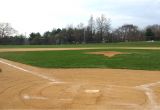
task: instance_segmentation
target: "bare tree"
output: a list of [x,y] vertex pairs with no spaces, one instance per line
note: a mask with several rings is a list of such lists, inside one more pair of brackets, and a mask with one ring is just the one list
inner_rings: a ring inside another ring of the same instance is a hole
[[88,26],[86,28],[86,41],[91,42],[93,41],[95,34],[95,21],[92,15],[88,21]]
[[81,23],[76,26],[78,27],[74,29],[74,33],[75,41],[76,43],[80,43],[85,42],[85,38],[84,31],[85,33],[85,28],[83,23]]
[[93,16],[91,16],[88,22],[88,28],[90,32],[88,32],[92,35],[90,36],[93,37],[93,33],[95,29],[95,22]]
[[160,40],[160,25],[156,24],[149,26],[147,26],[146,31],[147,29],[151,29],[151,30],[154,34],[154,38],[155,36],[154,40]]
[[16,30],[12,28],[10,24],[8,23],[0,23],[0,37],[2,38],[7,36],[11,36],[11,35],[16,33]]
[[96,20],[96,22],[97,32],[100,33],[100,37],[102,38],[102,42],[106,42],[106,38],[108,33],[109,33],[110,27],[110,19],[106,18],[102,13],[101,17],[98,17]]
[[81,23],[77,25],[77,29],[83,29],[84,28],[84,24],[82,23]]
[[132,24],[128,24],[124,25],[120,27],[117,29],[116,30],[115,32],[114,30],[114,34],[119,37],[120,40],[121,38],[121,41],[132,41],[141,40],[142,38],[141,39],[141,34],[137,26],[136,26]]

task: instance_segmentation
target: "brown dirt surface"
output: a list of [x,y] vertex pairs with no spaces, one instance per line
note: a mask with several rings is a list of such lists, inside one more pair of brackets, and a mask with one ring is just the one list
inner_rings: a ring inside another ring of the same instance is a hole
[[[1,47],[0,52],[9,52],[22,51],[46,51],[59,50],[79,50],[92,49],[96,49],[96,48],[2,48]],[[98,49],[100,48],[97,48],[97,50]]]
[[153,90],[156,96],[156,99],[157,103],[160,103],[160,85],[158,85],[154,87]]
[[138,70],[104,69],[51,69],[39,68],[26,65],[2,59],[0,59],[0,66],[3,70],[1,75],[0,73],[0,110],[17,109],[15,110],[30,109],[35,110],[39,109],[48,110],[46,109],[55,110],[159,110],[160,102],[159,103],[160,97],[159,92],[160,82],[160,71],[146,71]]
[[45,51],[60,50],[77,50],[92,49],[140,49],[155,50],[160,50],[160,47],[92,47],[90,48],[0,48],[0,52],[7,52],[22,51]]
[[108,57],[112,57],[116,55],[123,54],[129,54],[125,52],[121,52],[111,51],[104,51],[102,52],[90,52],[86,54],[90,54],[103,55]]

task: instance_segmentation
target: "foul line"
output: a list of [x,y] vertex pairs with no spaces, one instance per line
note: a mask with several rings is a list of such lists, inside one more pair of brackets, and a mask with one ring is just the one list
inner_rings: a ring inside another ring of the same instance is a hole
[[28,70],[21,67],[16,66],[1,60],[0,59],[0,63],[2,63],[14,68],[15,68],[28,73],[32,73],[31,74],[44,79],[57,83],[61,83],[60,82],[54,79],[47,76],[43,75],[39,73]]
[[[152,89],[150,88],[155,86],[159,84],[160,84],[160,80],[159,82],[151,83],[138,86],[134,87],[137,89],[143,90],[147,96],[150,102],[150,106],[152,110],[158,110],[159,108],[158,104],[157,103],[155,98],[155,94],[154,94]],[[31,74],[44,79],[48,80],[52,82],[51,84],[54,83],[62,83],[64,82],[60,82],[54,79],[47,76],[43,75],[39,73],[34,72],[20,67],[13,65],[4,61],[0,60],[0,63],[2,63],[14,68],[15,68],[28,73],[32,73]],[[34,97],[38,99],[44,99],[41,97]],[[30,98],[29,96],[25,96],[24,98]],[[98,90],[94,90],[96,91],[92,91],[94,92],[98,92]],[[86,91],[89,92],[91,91]]]
[[150,102],[150,104],[151,110],[159,110],[160,108],[158,105],[158,103],[156,101],[156,97],[153,90],[152,91],[151,87],[154,87],[160,84],[160,80],[159,82],[151,83],[138,86],[135,87],[138,89],[143,90],[148,98],[148,99]]

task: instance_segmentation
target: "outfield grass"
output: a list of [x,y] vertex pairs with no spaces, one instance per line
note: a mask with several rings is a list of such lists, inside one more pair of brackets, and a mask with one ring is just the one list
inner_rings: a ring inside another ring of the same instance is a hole
[[[51,68],[109,68],[124,69],[128,69],[147,70],[160,70],[160,51],[156,50],[125,50],[121,49],[117,50],[106,50],[102,49],[104,50],[75,50],[55,51],[48,51],[28,52],[6,52],[0,53],[0,58],[3,58],[31,65],[40,67]],[[97,51],[111,51],[126,52],[131,54],[125,54],[117,55],[111,58],[102,55],[98,55],[86,54],[88,52],[94,52]]]
[[72,48],[87,47],[160,47],[160,43],[159,41],[155,42],[148,42],[145,41],[141,42],[128,42],[112,43],[104,43],[88,44],[73,44],[57,45],[0,45],[0,48]]

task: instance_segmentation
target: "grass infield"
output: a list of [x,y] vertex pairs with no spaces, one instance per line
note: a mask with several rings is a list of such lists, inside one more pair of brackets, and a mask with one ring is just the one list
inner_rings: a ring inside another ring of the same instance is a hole
[[[55,51],[47,51],[27,52],[4,52],[0,53],[0,58],[3,58],[14,61],[39,67],[52,68],[108,68],[123,69],[127,69],[146,70],[160,70],[160,51],[158,50],[134,50],[112,49],[99,49],[97,50],[75,50]],[[121,54],[110,58],[103,55],[85,54],[88,52],[96,52],[99,51],[109,51],[126,52],[131,54]]]

